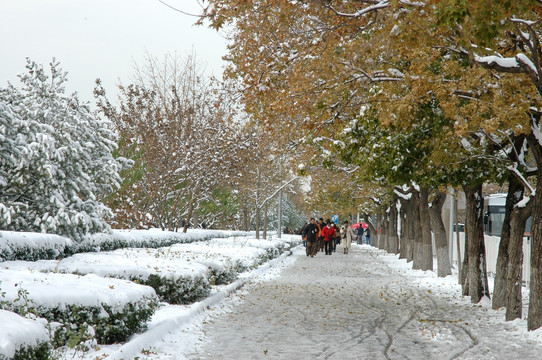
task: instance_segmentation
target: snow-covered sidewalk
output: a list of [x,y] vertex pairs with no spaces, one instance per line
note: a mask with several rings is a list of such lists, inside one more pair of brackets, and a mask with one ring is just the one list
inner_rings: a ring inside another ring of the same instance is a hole
[[269,281],[257,281],[248,286],[231,300],[228,313],[213,317],[211,312],[206,319],[190,331],[196,342],[191,351],[185,354],[175,353],[175,346],[155,348],[157,359],[180,359],[184,356],[189,359],[472,359],[539,359],[542,352],[542,331],[527,332],[525,320],[504,322],[504,311],[492,311],[488,301],[475,305],[462,296],[454,276],[439,280],[432,272],[412,271],[410,265],[394,256],[368,246],[353,245],[350,255],[343,255],[340,245],[331,257],[320,253],[314,258],[304,256],[304,247],[295,248],[291,266],[285,267],[279,277]]

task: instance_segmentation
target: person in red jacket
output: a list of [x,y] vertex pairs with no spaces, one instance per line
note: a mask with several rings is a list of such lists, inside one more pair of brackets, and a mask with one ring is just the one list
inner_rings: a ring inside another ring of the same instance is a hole
[[333,246],[335,237],[335,230],[331,223],[331,219],[327,219],[326,225],[322,230],[322,234],[324,242],[325,254],[327,255],[331,255],[333,250]]

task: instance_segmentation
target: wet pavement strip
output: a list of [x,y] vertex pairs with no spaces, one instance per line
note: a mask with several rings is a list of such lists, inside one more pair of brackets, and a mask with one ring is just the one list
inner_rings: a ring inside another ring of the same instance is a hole
[[[506,325],[496,330],[487,317],[488,310],[469,303],[468,298],[439,296],[415,284],[412,279],[391,268],[383,259],[390,256],[374,248],[354,245],[349,255],[345,255],[340,245],[331,257],[319,252],[314,258],[303,256],[303,248],[294,250],[295,264],[284,269],[279,277],[273,280],[251,284],[240,296],[240,301],[231,312],[207,322],[202,328],[202,340],[196,353],[189,354],[190,359],[510,359],[517,355],[509,344],[532,347],[533,357],[542,350],[541,344],[533,344],[507,332]],[[508,344],[500,349],[495,340]],[[485,334],[492,334],[486,340]]]

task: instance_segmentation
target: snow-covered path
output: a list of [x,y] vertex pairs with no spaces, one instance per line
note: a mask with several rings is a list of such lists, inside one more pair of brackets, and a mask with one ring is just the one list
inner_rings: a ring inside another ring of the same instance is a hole
[[343,255],[340,245],[331,257],[320,253],[314,258],[304,256],[302,247],[295,249],[294,256],[298,258],[293,265],[284,269],[280,277],[251,285],[240,295],[242,301],[231,312],[206,321],[201,327],[200,339],[193,353],[186,355],[190,359],[519,359],[539,359],[542,353],[542,340],[540,331],[526,333],[524,320],[505,323],[503,311],[493,311],[488,304],[472,305],[467,298],[462,298],[454,276],[439,280],[429,272],[411,271],[410,265],[375,248],[354,245],[351,254]]

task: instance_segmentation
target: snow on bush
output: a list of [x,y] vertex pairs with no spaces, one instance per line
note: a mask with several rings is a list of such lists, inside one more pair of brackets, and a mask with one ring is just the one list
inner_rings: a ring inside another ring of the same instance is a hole
[[[223,244],[213,244],[212,241],[192,244],[180,244],[172,246],[167,252],[158,254],[160,256],[175,259],[182,259],[202,263],[210,267],[216,272],[216,276],[220,277],[224,272],[237,274],[256,267],[260,264],[262,259],[266,257],[266,251],[255,247],[239,247],[234,245],[231,239],[224,239],[227,241]],[[227,281],[218,280],[217,283],[227,283]]]
[[19,76],[22,85],[20,89],[10,84],[5,88],[0,89],[0,227],[6,230],[43,232],[62,235],[78,241],[86,234],[110,229],[105,219],[112,215],[112,211],[99,200],[121,184],[119,173],[128,163],[127,159],[113,157],[112,153],[116,146],[118,137],[110,120],[100,118],[94,115],[88,105],[80,102],[76,94],[65,95],[66,74],[54,59],[50,66],[50,76],[40,64],[27,60],[27,72]]
[[147,230],[114,230],[110,233],[99,233],[88,236],[85,240],[78,244],[77,252],[102,251],[109,251],[122,248],[155,248],[164,247],[179,243],[187,243],[231,236],[246,236],[248,232],[238,232],[215,230],[189,229],[187,233],[164,231],[160,229],[151,229]]
[[0,261],[19,260],[26,260],[35,261],[39,259],[53,259],[62,258],[75,253],[99,251],[109,251],[121,248],[137,247],[142,248],[155,248],[168,246],[179,243],[186,243],[230,236],[246,236],[248,232],[191,229],[186,233],[171,232],[158,229],[148,230],[114,230],[110,233],[99,233],[85,236],[85,240],[79,243],[65,237],[51,234],[24,232],[0,231]]
[[24,232],[0,231],[0,261],[17,260],[28,260],[32,261],[40,259],[56,259],[62,256],[66,253],[73,252],[74,242],[67,238],[52,234],[47,234]]
[[49,334],[44,324],[38,321],[25,318],[15,313],[4,310],[0,310],[0,359],[24,359],[28,360],[39,359],[45,359],[50,357],[50,353]]
[[158,304],[154,289],[128,281],[101,277],[91,274],[84,276],[61,274],[17,271],[0,269],[0,278],[2,279],[1,290],[4,296],[2,303],[3,308],[23,315],[32,313],[49,321],[53,335],[55,345],[61,345],[87,335],[92,336],[100,343],[111,343],[124,341],[132,335],[145,329],[147,320],[152,316]]
[[43,272],[54,272],[86,275],[93,274],[104,277],[124,279],[153,287],[161,301],[167,302],[171,304],[188,304],[206,297],[210,292],[210,285],[208,281],[209,273],[208,267],[201,264],[155,257],[150,249],[120,249],[112,252],[77,254],[59,261],[41,261],[34,263],[5,263],[0,266],[21,270],[25,268]]

